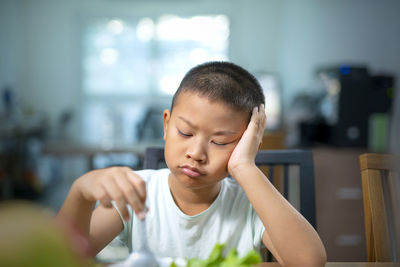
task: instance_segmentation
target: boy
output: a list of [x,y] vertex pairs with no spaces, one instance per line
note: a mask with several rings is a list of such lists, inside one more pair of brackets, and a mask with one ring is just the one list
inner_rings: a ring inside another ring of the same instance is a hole
[[[168,169],[133,171],[128,168],[116,167],[91,171],[75,181],[58,215],[59,219],[66,218],[74,220],[83,230],[91,243],[95,252],[99,251],[122,231],[130,251],[137,249],[137,239],[140,229],[138,221],[146,216],[149,245],[155,255],[167,257],[193,257],[206,258],[216,242],[225,243],[228,248],[236,248],[241,256],[253,248],[259,249],[262,241],[282,266],[323,266],[326,260],[325,249],[315,230],[282,196],[255,165],[254,160],[261,142],[265,126],[264,97],[261,87],[254,77],[241,67],[228,62],[210,62],[195,67],[186,74],[173,98],[171,109],[163,112],[164,125],[165,157]],[[96,200],[101,204],[93,211]],[[229,175],[235,179],[223,179]],[[133,211],[128,208],[128,203]]]

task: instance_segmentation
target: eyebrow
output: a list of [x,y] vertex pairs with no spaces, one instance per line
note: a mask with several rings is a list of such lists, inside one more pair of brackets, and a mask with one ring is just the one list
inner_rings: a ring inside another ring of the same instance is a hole
[[[222,131],[218,131],[213,134],[216,135],[234,135],[238,133],[236,131],[224,130],[220,130]],[[199,128],[197,127],[190,122],[190,121],[185,118],[181,116],[177,117],[186,123],[191,127],[195,129]]]

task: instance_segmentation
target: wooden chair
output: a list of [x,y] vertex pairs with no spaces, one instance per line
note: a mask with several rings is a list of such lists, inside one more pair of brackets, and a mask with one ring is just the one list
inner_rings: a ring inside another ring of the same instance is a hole
[[367,257],[368,262],[382,261],[389,262],[399,261],[400,240],[399,235],[399,218],[400,214],[399,210],[400,176],[399,178],[400,168],[400,156],[381,154],[362,154],[360,157],[360,162],[362,181],[366,241]]

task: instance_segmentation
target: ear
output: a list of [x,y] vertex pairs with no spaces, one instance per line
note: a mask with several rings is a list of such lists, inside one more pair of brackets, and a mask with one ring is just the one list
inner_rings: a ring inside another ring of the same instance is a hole
[[171,114],[170,110],[166,110],[168,109],[164,110],[163,115],[163,121],[164,133],[163,137],[164,141],[166,140],[168,125],[171,115]]

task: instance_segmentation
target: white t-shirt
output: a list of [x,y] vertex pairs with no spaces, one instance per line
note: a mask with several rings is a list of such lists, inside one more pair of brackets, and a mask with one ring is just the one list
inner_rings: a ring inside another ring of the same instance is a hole
[[[189,216],[183,213],[176,205],[171,194],[168,183],[169,168],[159,170],[144,170],[135,172],[146,182],[147,194],[146,204],[149,209],[146,218],[148,243],[153,253],[159,257],[207,258],[216,243],[225,243],[228,252],[231,247],[237,249],[240,257],[252,249],[260,250],[263,234],[265,229],[261,221],[255,212],[241,187],[231,178],[223,178],[221,189],[216,199],[208,209],[194,216]],[[132,215],[131,209],[131,220],[124,223],[124,228],[119,237],[128,247],[130,252],[138,250],[139,235],[140,231],[140,225],[137,217]]]

